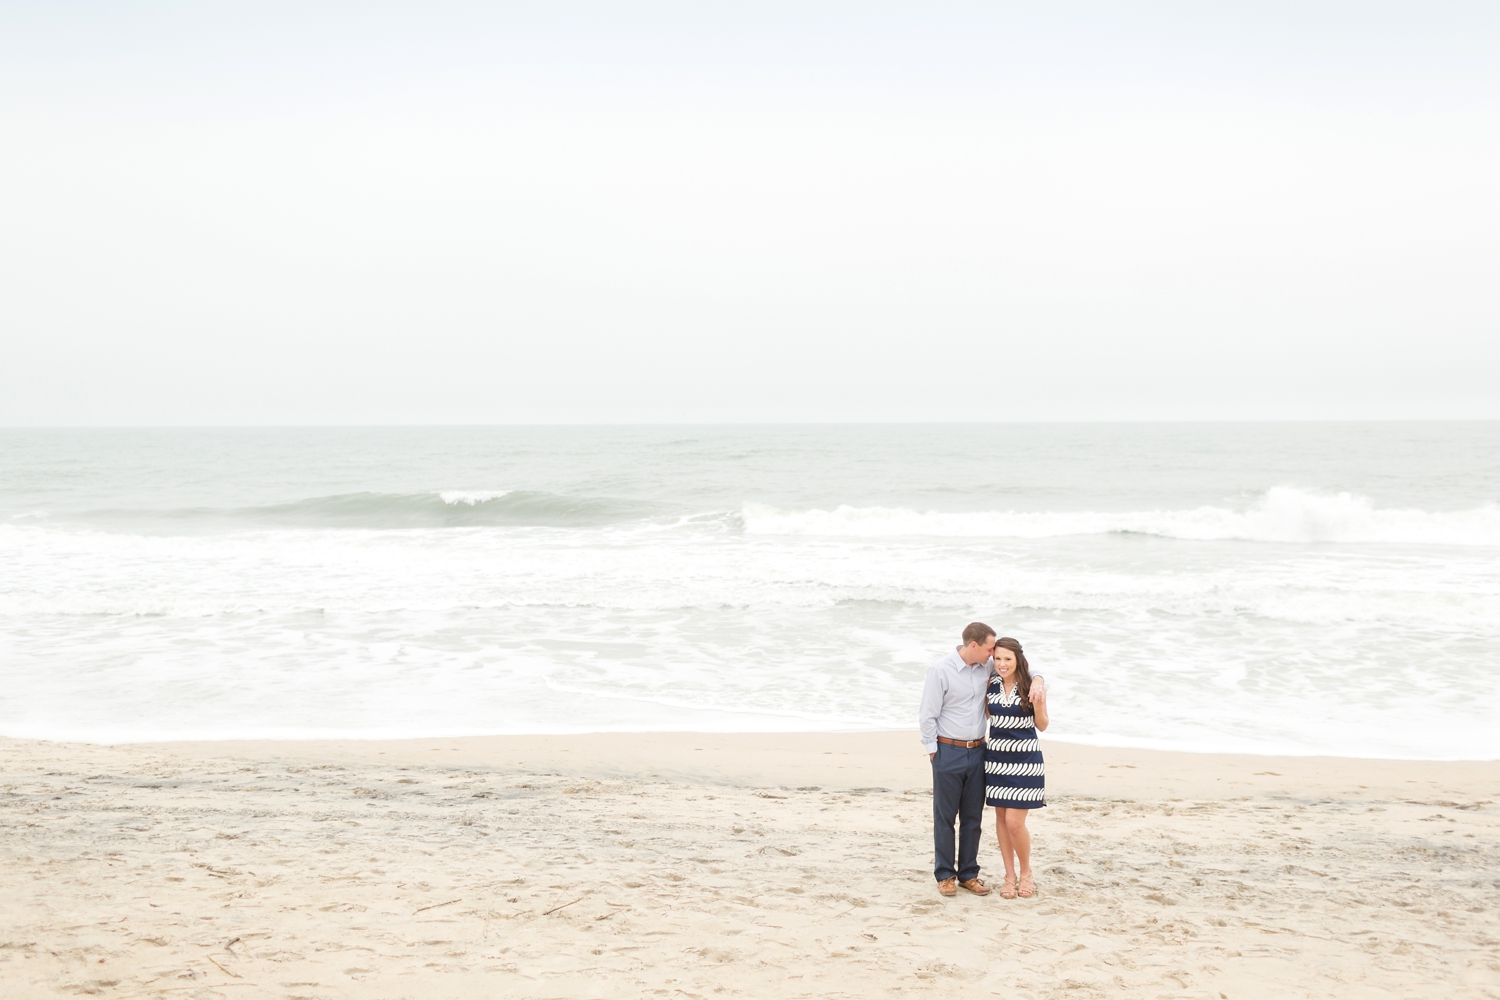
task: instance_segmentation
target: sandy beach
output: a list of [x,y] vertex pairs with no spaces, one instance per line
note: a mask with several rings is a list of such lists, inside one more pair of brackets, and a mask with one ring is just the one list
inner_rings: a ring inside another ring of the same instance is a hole
[[[1197,755],[1047,744],[1050,807],[1035,816],[1037,899],[939,898],[931,876],[929,772],[912,733],[764,735],[641,734],[357,742],[216,743],[107,746],[0,740],[0,995],[10,997],[338,998],[949,995],[1027,997],[1500,997],[1500,764]],[[980,863],[995,859],[990,818]]]

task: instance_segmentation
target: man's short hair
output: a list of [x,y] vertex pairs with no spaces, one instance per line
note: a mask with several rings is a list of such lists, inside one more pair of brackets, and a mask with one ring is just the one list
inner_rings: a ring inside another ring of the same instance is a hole
[[974,622],[966,626],[962,633],[962,644],[977,643],[982,645],[990,638],[996,635],[995,630],[982,622]]

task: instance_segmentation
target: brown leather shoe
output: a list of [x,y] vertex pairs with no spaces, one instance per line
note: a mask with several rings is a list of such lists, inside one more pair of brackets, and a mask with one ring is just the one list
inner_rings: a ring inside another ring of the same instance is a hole
[[952,877],[938,882],[938,890],[944,896],[955,896],[957,891],[956,884],[956,877]]
[[977,895],[982,896],[987,895],[993,890],[980,878],[976,877],[960,884],[963,888]]

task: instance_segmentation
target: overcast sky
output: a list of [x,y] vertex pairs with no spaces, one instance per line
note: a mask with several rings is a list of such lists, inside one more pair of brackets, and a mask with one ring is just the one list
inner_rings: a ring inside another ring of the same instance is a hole
[[0,14],[0,425],[1500,417],[1500,4],[1476,3],[709,3],[9,3]]

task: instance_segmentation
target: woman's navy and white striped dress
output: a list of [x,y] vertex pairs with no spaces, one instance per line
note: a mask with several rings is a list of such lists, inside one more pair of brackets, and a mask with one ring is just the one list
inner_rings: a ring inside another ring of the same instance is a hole
[[986,799],[988,805],[1007,808],[1037,808],[1045,806],[1043,757],[1040,749],[1032,708],[1022,706],[1018,686],[1007,695],[1003,679],[996,675],[991,677],[987,694],[989,718],[985,755]]

